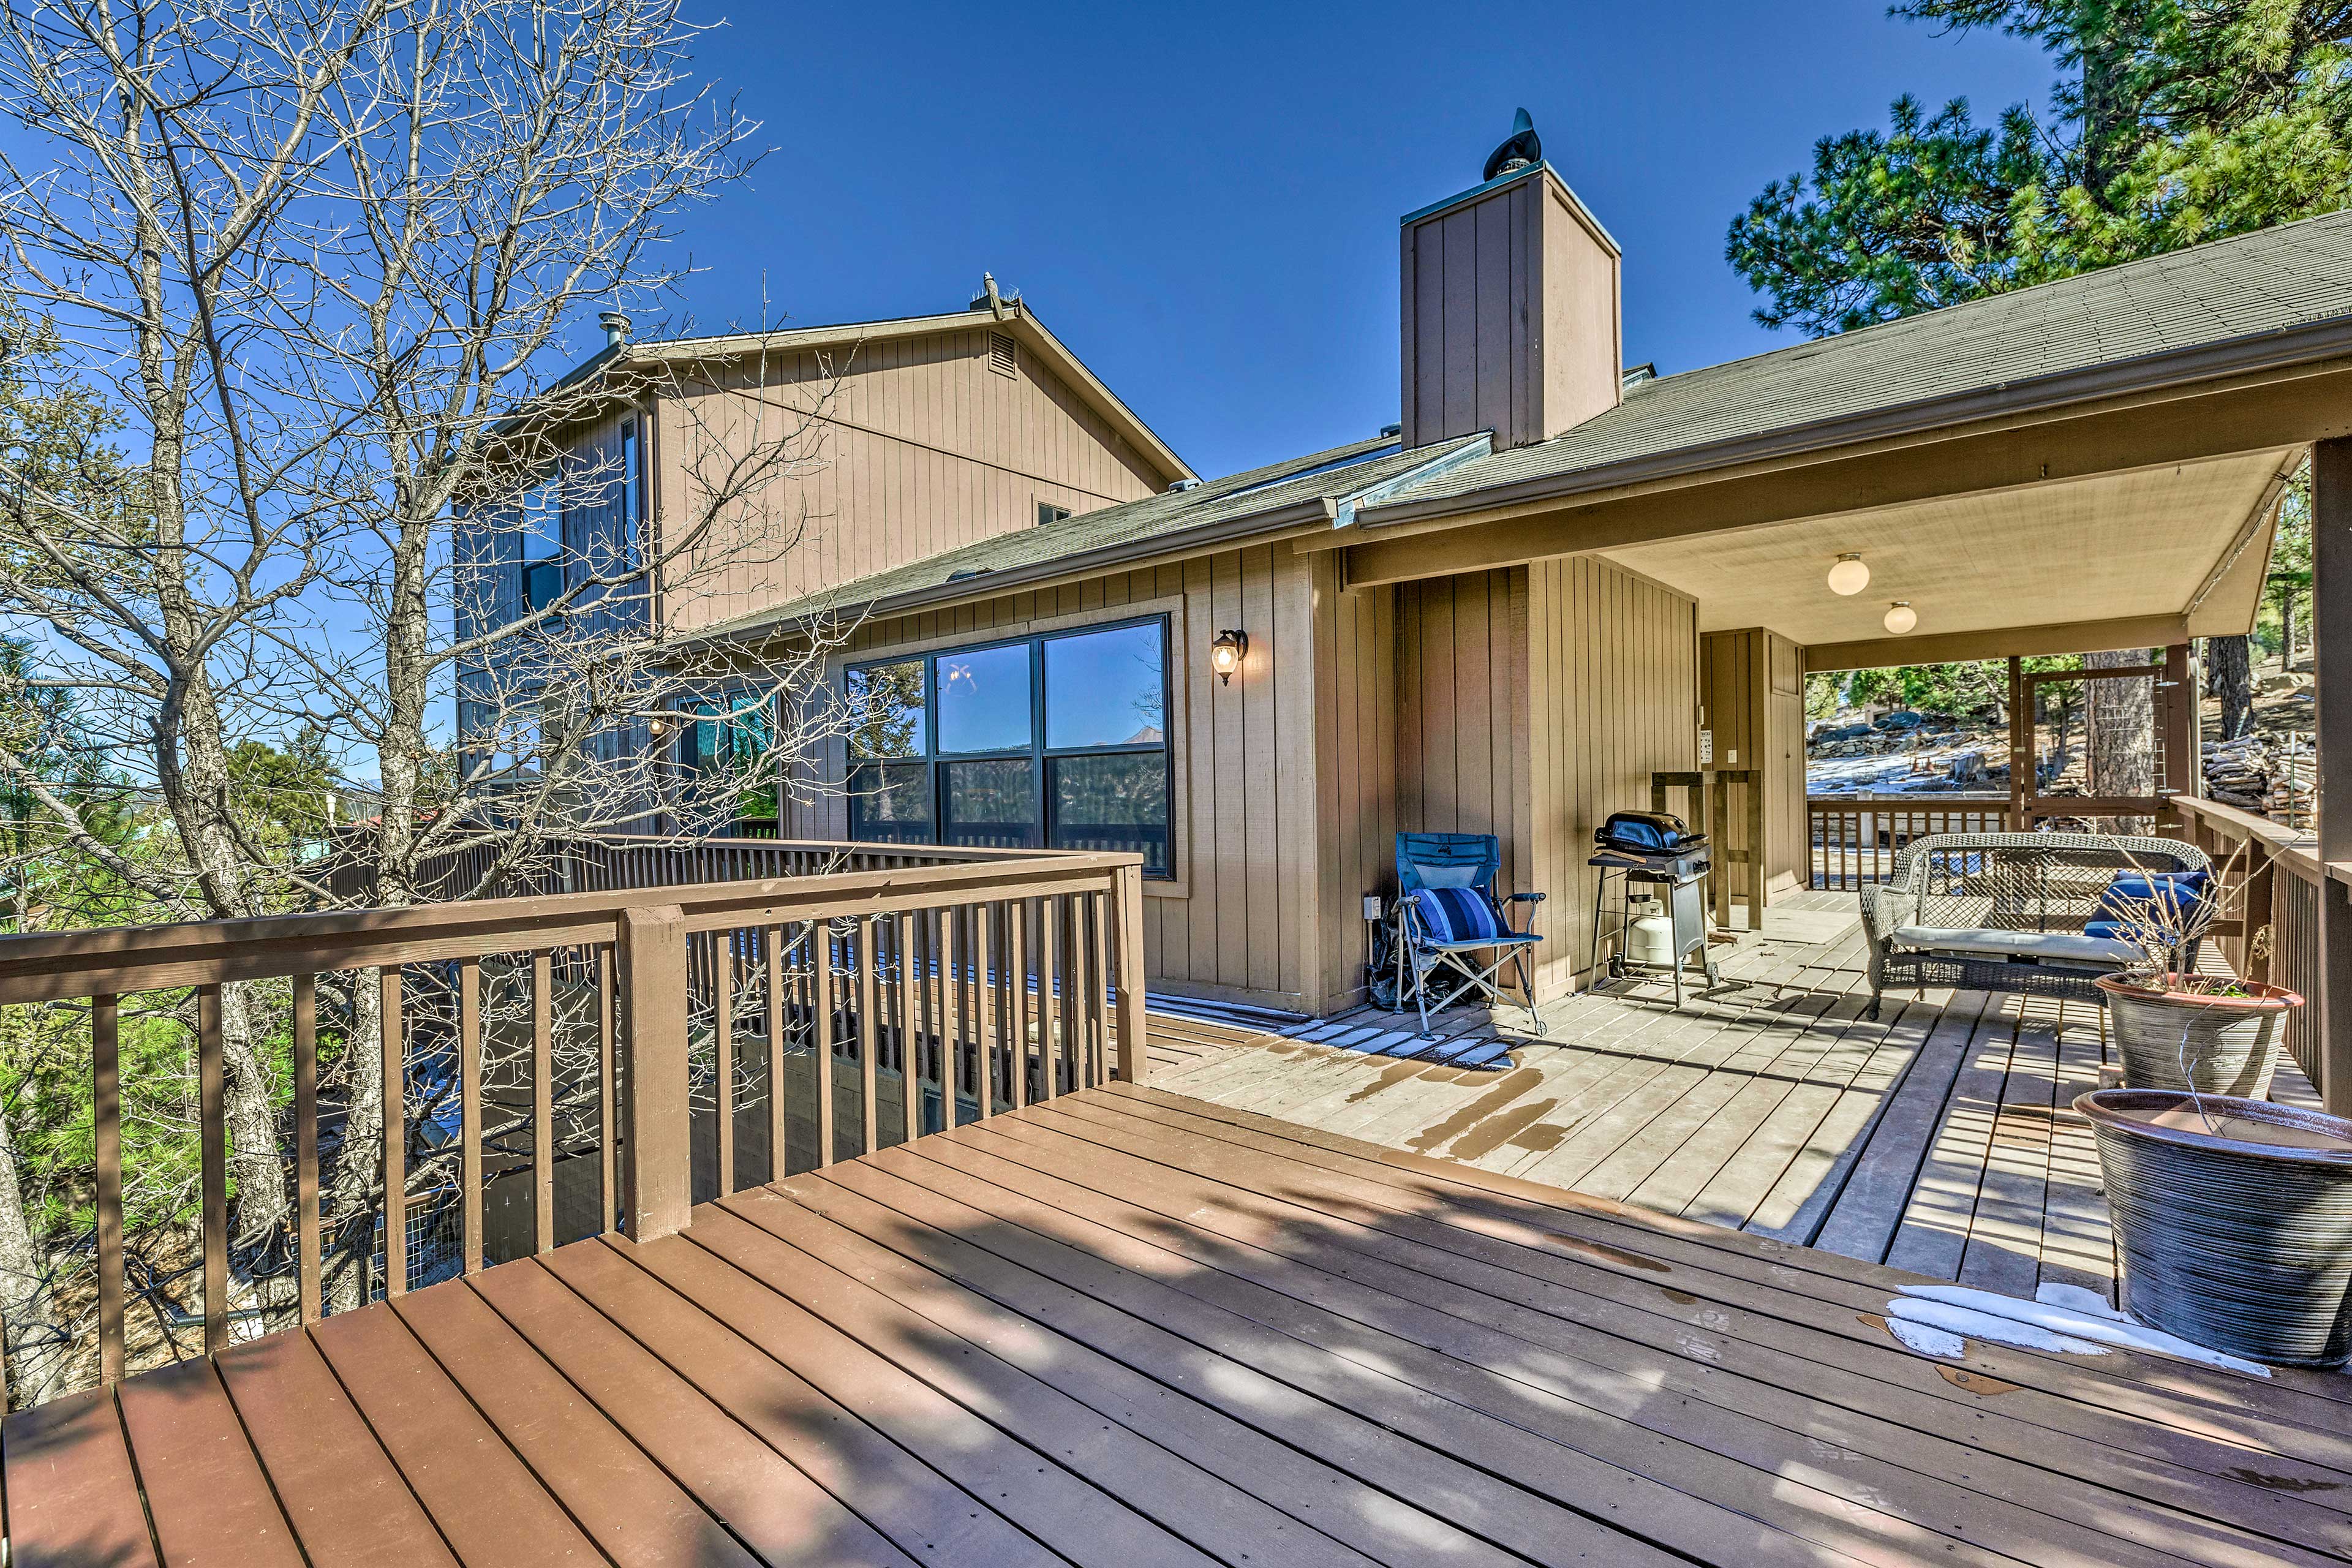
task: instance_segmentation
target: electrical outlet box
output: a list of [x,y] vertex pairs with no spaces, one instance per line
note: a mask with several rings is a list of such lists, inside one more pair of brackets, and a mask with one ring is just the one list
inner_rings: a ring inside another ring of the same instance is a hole
[[1383,910],[1383,900],[1379,895],[1367,895],[1362,899],[1363,918],[1368,921],[1377,921],[1382,918]]

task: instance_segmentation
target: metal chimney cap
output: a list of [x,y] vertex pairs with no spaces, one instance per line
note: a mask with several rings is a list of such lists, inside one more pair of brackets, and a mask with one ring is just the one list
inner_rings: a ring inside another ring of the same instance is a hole
[[629,315],[616,310],[609,310],[600,313],[597,322],[605,334],[606,348],[617,348],[628,340],[632,323]]

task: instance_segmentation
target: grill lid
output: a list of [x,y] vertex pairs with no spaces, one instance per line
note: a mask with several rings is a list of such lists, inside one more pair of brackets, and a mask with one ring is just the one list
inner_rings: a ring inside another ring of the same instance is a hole
[[1675,854],[1706,846],[1706,835],[1690,833],[1681,819],[1669,814],[1622,810],[1612,814],[1595,832],[1595,843],[1606,847],[1641,855]]

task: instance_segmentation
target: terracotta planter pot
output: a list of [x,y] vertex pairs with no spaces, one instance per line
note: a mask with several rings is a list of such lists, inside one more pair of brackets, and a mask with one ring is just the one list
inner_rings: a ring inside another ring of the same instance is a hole
[[2108,1089],[2083,1095],[2074,1107],[2092,1122],[2124,1266],[2124,1306],[2133,1319],[2210,1348],[2270,1363],[2323,1367],[2341,1365],[2352,1350],[2352,1121],[2261,1101],[2168,1090]]
[[2095,983],[2106,997],[2108,1014],[2120,1052],[2126,1087],[2149,1089],[2185,1089],[2261,1100],[2267,1093],[2276,1059],[2279,1024],[2288,1011],[2303,1005],[2304,998],[2292,991],[2254,983],[2241,983],[2245,997],[2221,997],[2173,989],[2170,984],[2119,976],[2102,976]]

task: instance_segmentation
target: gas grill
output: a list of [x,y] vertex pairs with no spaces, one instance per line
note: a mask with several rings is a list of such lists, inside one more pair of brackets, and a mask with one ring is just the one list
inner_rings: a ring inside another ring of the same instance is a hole
[[1711,858],[1706,835],[1690,833],[1679,818],[1664,813],[1622,811],[1612,814],[1594,834],[1598,848],[1590,865],[1647,874],[1650,879],[1678,883],[1697,878],[1710,869]]

